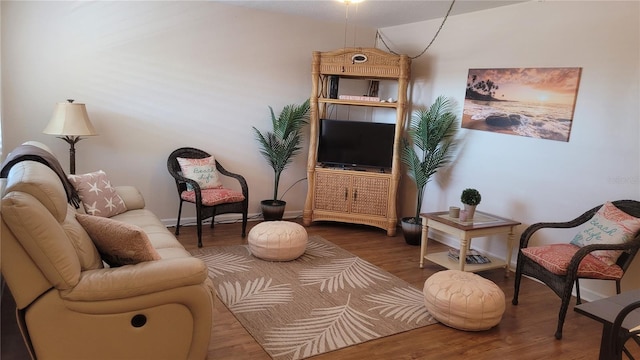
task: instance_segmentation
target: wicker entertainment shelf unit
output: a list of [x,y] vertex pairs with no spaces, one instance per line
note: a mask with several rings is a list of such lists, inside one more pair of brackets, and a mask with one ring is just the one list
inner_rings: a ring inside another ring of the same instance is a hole
[[[345,48],[328,52],[313,52],[312,69],[312,91],[310,101],[310,142],[307,169],[308,189],[303,216],[303,223],[306,227],[315,221],[333,221],[362,224],[385,229],[390,237],[396,234],[397,219],[396,202],[398,185],[400,177],[400,155],[401,141],[406,115],[407,88],[410,75],[410,59],[405,55],[395,55],[373,48]],[[325,167],[318,163],[318,143],[321,119],[328,117],[328,106],[363,107],[388,111],[395,111],[395,123],[393,149],[390,169],[359,169],[355,170],[338,168]],[[397,100],[391,102],[360,99],[356,96],[351,99],[339,99],[330,93],[330,77],[369,80],[391,80],[397,83]]]

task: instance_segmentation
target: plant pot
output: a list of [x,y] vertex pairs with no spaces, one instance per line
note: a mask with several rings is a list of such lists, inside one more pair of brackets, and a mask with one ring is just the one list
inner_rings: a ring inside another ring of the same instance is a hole
[[417,223],[415,221],[415,217],[406,217],[401,219],[401,224],[405,240],[408,245],[416,246],[421,244],[422,226],[422,221],[421,217]]
[[476,207],[478,205],[472,205],[464,204],[464,208],[467,214],[467,215],[466,221],[472,221],[475,213]]
[[265,221],[273,221],[282,220],[283,216],[285,210],[286,202],[281,200],[261,200],[261,206],[263,217]]

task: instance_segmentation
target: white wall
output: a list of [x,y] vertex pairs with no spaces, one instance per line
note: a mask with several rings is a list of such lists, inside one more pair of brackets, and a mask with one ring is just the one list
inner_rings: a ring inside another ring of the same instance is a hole
[[[476,187],[484,197],[478,209],[516,219],[523,223],[518,232],[518,238],[524,227],[539,221],[567,221],[605,200],[626,199],[640,200],[640,113],[639,108],[640,56],[640,3],[633,1],[620,2],[604,1],[548,1],[523,3],[449,18],[436,41],[424,56],[414,60],[412,66],[412,100],[414,105],[428,105],[440,94],[452,97],[461,105],[458,113],[462,113],[468,68],[581,67],[582,72],[570,140],[565,142],[538,139],[474,130],[460,129],[460,145],[455,162],[439,174],[428,186],[423,206],[425,212],[442,210],[451,205],[461,205],[459,198],[461,190],[467,187]],[[394,51],[411,55],[418,54],[430,40],[440,24],[441,19],[380,29]],[[640,261],[636,261],[623,281],[623,289],[640,288]],[[499,238],[490,241],[476,240],[473,245],[499,255],[504,254],[506,244]],[[595,292],[584,296],[598,296],[615,293],[612,282],[589,283],[587,289]],[[411,214],[415,202],[410,198],[404,200],[402,214]],[[550,242],[553,237],[545,234],[540,243]],[[573,237],[572,233],[564,235],[567,242]]]
[[[273,195],[273,172],[261,156],[251,128],[268,129],[271,125],[268,106],[272,106],[277,114],[286,104],[303,102],[311,93],[311,55],[314,50],[327,51],[342,47],[344,43],[344,22],[336,24],[258,11],[206,1],[110,2],[22,2],[2,1],[3,138],[7,152],[25,140],[36,140],[46,143],[56,152],[64,168],[68,168],[68,144],[51,136],[42,134],[56,103],[71,98],[86,104],[89,115],[99,134],[77,144],[77,174],[104,169],[115,184],[131,184],[140,188],[150,208],[169,223],[174,224],[178,201],[174,183],[166,169],[166,160],[171,151],[182,146],[197,147],[212,153],[230,170],[245,175],[250,188],[250,214],[260,213],[259,201]],[[280,195],[298,180],[306,177],[306,149],[283,174],[280,184]],[[304,206],[307,184],[302,180],[284,196],[290,212],[300,214]],[[358,29],[357,33],[364,46],[373,47],[375,29]],[[193,206],[188,206],[183,216],[195,218]],[[351,40],[354,29],[350,26],[348,35]]]

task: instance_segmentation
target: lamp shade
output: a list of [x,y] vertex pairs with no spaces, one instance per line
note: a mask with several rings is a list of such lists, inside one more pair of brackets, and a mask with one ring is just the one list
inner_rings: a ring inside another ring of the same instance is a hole
[[52,116],[43,133],[52,135],[75,136],[87,136],[98,135],[90,121],[86,109],[85,104],[71,102],[74,100],[69,100],[69,102],[65,102],[57,103]]

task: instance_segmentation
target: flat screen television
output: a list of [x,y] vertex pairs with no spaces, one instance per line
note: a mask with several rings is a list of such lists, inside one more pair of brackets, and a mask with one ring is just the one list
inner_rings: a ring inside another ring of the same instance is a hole
[[318,146],[318,162],[330,166],[361,167],[390,168],[392,164],[395,124],[338,120],[328,119],[320,119],[320,132]]

